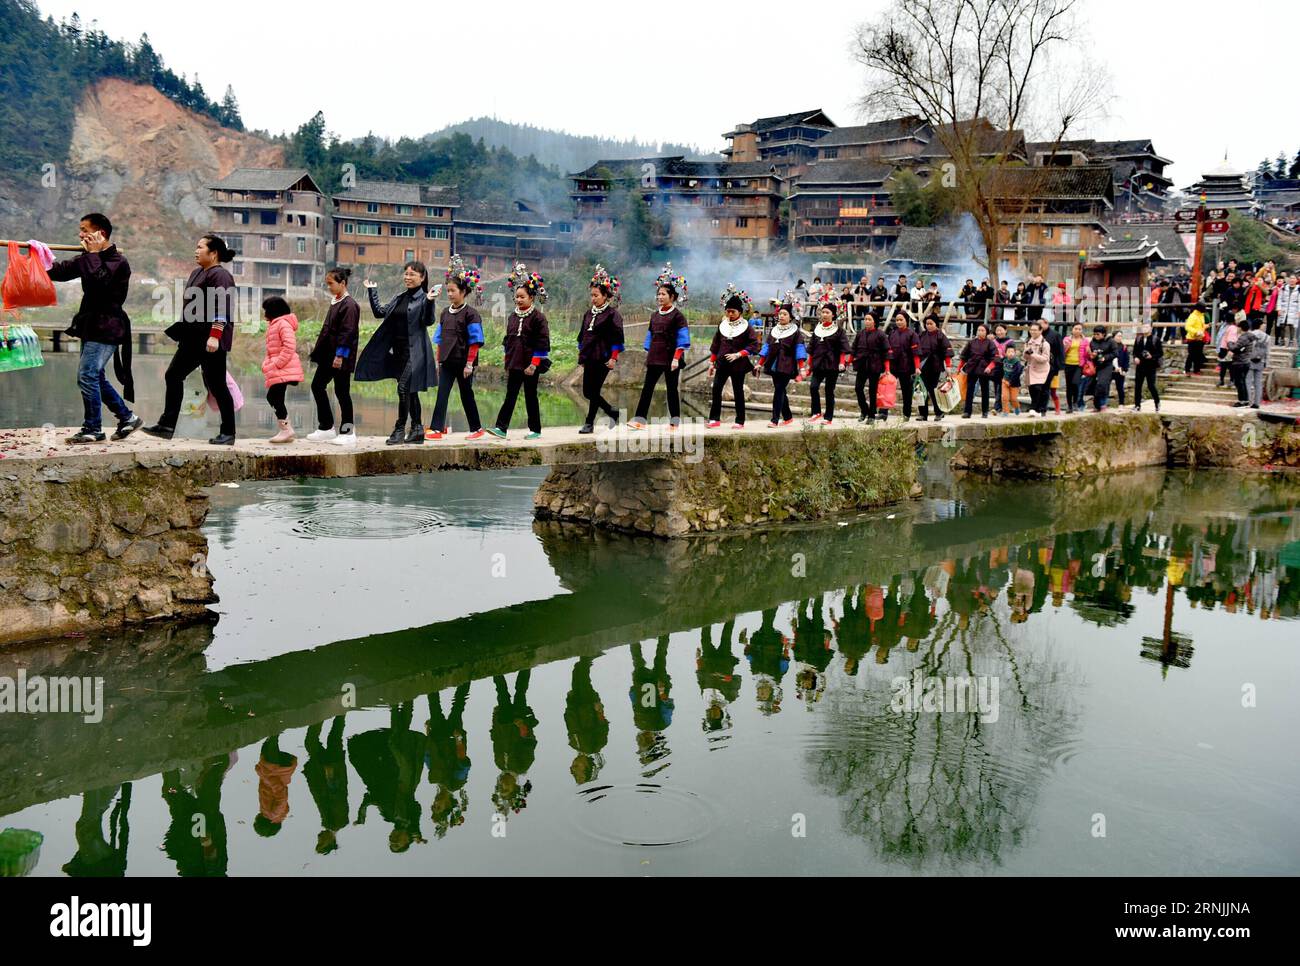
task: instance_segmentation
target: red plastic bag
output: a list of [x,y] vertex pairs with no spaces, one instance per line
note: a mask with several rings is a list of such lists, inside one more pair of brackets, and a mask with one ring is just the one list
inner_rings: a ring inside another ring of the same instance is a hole
[[20,254],[19,243],[11,241],[8,246],[8,269],[0,286],[4,310],[50,306],[58,305],[53,283],[39,260],[30,250],[26,256]]
[[896,404],[898,385],[898,379],[890,373],[886,373],[880,377],[877,392],[877,407],[883,409],[893,409]]

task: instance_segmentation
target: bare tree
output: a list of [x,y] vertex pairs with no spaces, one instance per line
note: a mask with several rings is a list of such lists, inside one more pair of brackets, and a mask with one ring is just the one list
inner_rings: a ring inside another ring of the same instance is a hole
[[956,193],[959,207],[972,215],[984,241],[990,280],[997,289],[999,258],[1007,233],[1034,204],[1032,182],[1020,177],[1017,196],[1008,198],[994,172],[1010,164],[1026,165],[1025,131],[1057,146],[1103,103],[1104,72],[1084,63],[1083,36],[1074,16],[1077,0],[896,0],[879,19],[858,27],[854,56],[867,70],[867,90],[860,103],[867,116],[917,115],[928,122],[943,156],[929,156],[931,171]]

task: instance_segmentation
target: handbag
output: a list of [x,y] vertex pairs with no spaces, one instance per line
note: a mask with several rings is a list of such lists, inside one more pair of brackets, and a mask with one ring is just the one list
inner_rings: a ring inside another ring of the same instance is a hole
[[8,269],[0,286],[4,312],[19,308],[45,307],[58,305],[54,285],[39,258],[30,248],[26,257],[19,252],[19,242],[10,241],[8,245]]
[[947,377],[936,386],[935,394],[937,402],[945,413],[950,413],[956,410],[963,402],[963,394],[953,377]]
[[879,380],[877,394],[877,408],[892,409],[896,405],[898,384],[897,378],[891,373],[886,372]]

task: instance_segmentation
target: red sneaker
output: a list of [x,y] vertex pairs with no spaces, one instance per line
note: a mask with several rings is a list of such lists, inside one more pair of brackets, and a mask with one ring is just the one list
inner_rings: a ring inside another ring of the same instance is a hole
[[794,420],[792,419],[789,419],[781,421],[780,426],[788,426],[793,424]]
[[813,424],[823,422],[823,416],[820,414],[816,414],[804,420],[808,423]]
[[486,434],[485,430],[481,429],[470,433],[466,436],[466,440],[477,440],[484,437]]
[[736,430],[743,430],[745,424],[737,423],[731,426],[731,429]]
[[777,428],[779,424],[777,422],[773,421],[768,423],[768,428]]
[[425,432],[424,437],[427,440],[439,440],[443,438],[445,434],[440,431],[430,429]]
[[719,428],[721,424],[719,420],[711,420],[706,424],[707,428]]

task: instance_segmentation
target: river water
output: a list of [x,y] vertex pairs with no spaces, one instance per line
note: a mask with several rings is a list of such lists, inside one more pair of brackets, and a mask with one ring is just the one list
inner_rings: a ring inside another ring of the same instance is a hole
[[[1280,477],[1142,472],[1071,484],[957,482],[931,472],[924,500],[826,525],[737,537],[667,542],[608,536],[532,522],[530,501],[543,469],[336,481],[275,482],[216,488],[206,529],[219,601],[216,624],[134,631],[102,639],[64,640],[0,654],[4,674],[102,677],[107,708],[99,724],[71,714],[0,715],[0,826],[37,830],[45,837],[33,874],[314,875],[487,873],[1296,874],[1300,866],[1293,807],[1300,789],[1297,623],[1300,600],[1300,487]],[[938,710],[930,684],[970,678],[985,702]]]

